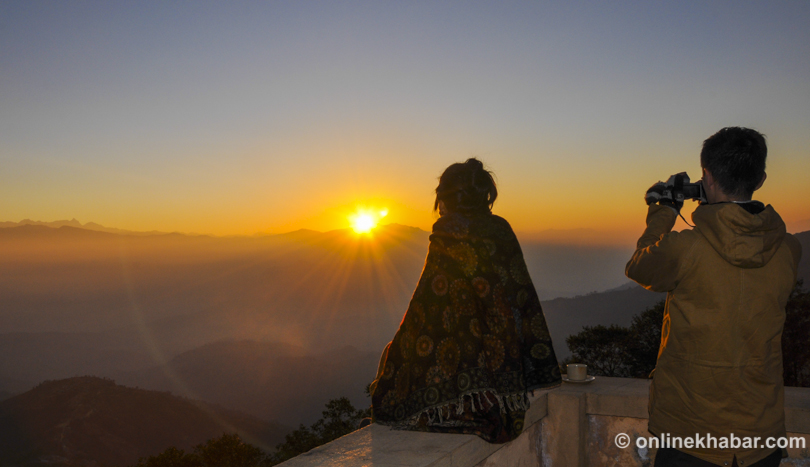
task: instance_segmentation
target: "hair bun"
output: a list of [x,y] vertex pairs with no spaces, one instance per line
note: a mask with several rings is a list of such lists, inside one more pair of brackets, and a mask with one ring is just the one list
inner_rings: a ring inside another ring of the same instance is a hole
[[465,165],[472,169],[477,170],[484,170],[484,167],[482,162],[476,158],[469,158],[466,162],[465,160]]

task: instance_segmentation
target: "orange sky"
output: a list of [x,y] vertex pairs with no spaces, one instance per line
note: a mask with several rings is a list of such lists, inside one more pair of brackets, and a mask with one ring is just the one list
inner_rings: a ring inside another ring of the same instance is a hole
[[723,126],[750,126],[767,134],[770,151],[767,183],[756,197],[775,206],[793,231],[810,230],[810,155],[810,3],[606,5],[597,1],[574,6],[518,3],[503,5],[377,3],[373,8],[350,2],[322,5],[259,3],[237,8],[227,4],[52,3],[43,9],[21,2],[3,4],[0,58],[0,221],[77,219],[123,229],[173,231],[228,235],[278,233],[303,228],[326,230],[349,227],[347,216],[358,206],[390,209],[385,221],[431,229],[434,185],[445,166],[476,155],[495,172],[501,194],[494,208],[526,239],[548,230],[591,229],[551,236],[630,243],[643,227],[645,188],[679,171],[700,174],[698,157],[702,141]]

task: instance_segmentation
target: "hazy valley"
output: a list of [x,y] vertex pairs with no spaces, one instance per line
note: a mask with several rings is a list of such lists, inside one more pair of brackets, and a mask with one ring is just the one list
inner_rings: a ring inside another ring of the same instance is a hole
[[[9,225],[0,228],[0,351],[5,356],[0,363],[0,417],[18,416],[31,392],[13,398],[45,381],[88,375],[112,379],[122,387],[90,379],[70,380],[118,394],[121,400],[140,397],[135,389],[167,391],[179,396],[215,404],[254,420],[265,444],[281,441],[278,431],[317,420],[327,400],[346,395],[357,408],[370,404],[363,391],[374,376],[380,351],[394,335],[420,273],[428,243],[428,232],[400,225],[380,226],[371,237],[361,237],[348,230],[327,232],[300,231],[274,236],[220,238],[174,234],[137,234],[87,226]],[[633,248],[579,246],[523,241],[524,255],[543,304],[559,359],[569,355],[564,337],[579,331],[583,325],[612,324],[628,325],[632,317],[664,297],[628,283],[622,272]],[[30,430],[30,443],[51,442],[37,430],[53,430],[46,424]],[[222,428],[223,416],[207,411],[209,422]],[[800,277],[810,277],[808,254],[801,264]],[[810,231],[799,234],[806,251],[810,251]]]

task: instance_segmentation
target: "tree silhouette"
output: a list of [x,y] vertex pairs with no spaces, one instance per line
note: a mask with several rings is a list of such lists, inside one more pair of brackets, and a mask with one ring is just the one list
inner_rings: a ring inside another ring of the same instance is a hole
[[225,433],[220,437],[209,440],[205,443],[195,446],[192,453],[187,453],[175,447],[170,447],[158,455],[141,458],[135,467],[270,467],[356,430],[359,423],[363,418],[370,416],[370,409],[362,410],[355,409],[348,398],[342,397],[328,402],[321,418],[309,428],[302,425],[296,430],[286,435],[284,443],[278,445],[274,454],[268,454],[256,447],[244,442],[237,433]]
[[267,465],[267,455],[260,449],[242,441],[238,434],[234,433],[230,434],[226,433],[220,437],[209,440],[205,443],[195,446],[192,453],[187,453],[174,447],[170,447],[158,455],[140,459],[136,467],[259,467]]
[[276,446],[277,451],[270,458],[270,465],[274,465],[308,451],[316,447],[329,442],[356,430],[359,423],[363,418],[370,417],[370,409],[360,410],[356,409],[346,397],[330,400],[326,405],[326,409],[322,413],[322,418],[308,428],[301,424],[298,429],[285,436],[285,442]]
[[187,453],[174,447],[170,447],[163,452],[155,456],[150,456],[147,458],[141,458],[135,467],[203,467],[203,463],[196,454]]
[[627,346],[629,374],[630,377],[647,378],[655,368],[660,345],[665,301],[663,300],[638,315],[633,316],[630,328],[630,338]]
[[786,316],[784,329],[782,337],[783,367],[785,386],[810,387],[810,292],[803,290],[803,282],[799,281],[793,291],[786,307]]
[[238,434],[224,434],[222,437],[209,440],[204,444],[199,445],[194,448],[194,452],[200,459],[203,466],[208,467],[222,466],[233,467],[255,467],[260,466],[267,457],[265,453],[259,448],[246,443],[242,441]]
[[595,326],[585,326],[580,333],[567,337],[566,342],[572,353],[572,361],[587,363],[591,374],[614,377],[624,377],[629,376],[630,357],[628,353],[628,347],[631,335],[630,329],[614,325],[608,327],[601,325]]

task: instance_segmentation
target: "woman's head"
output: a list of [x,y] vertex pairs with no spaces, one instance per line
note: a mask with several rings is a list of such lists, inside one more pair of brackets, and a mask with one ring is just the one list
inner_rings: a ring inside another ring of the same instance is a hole
[[455,163],[451,165],[444,171],[439,180],[439,184],[436,190],[436,197],[433,210],[439,209],[439,203],[442,202],[448,211],[464,214],[483,213],[489,213],[494,202],[497,197],[497,189],[491,172],[485,170],[482,162],[475,158],[471,158],[463,163]]

